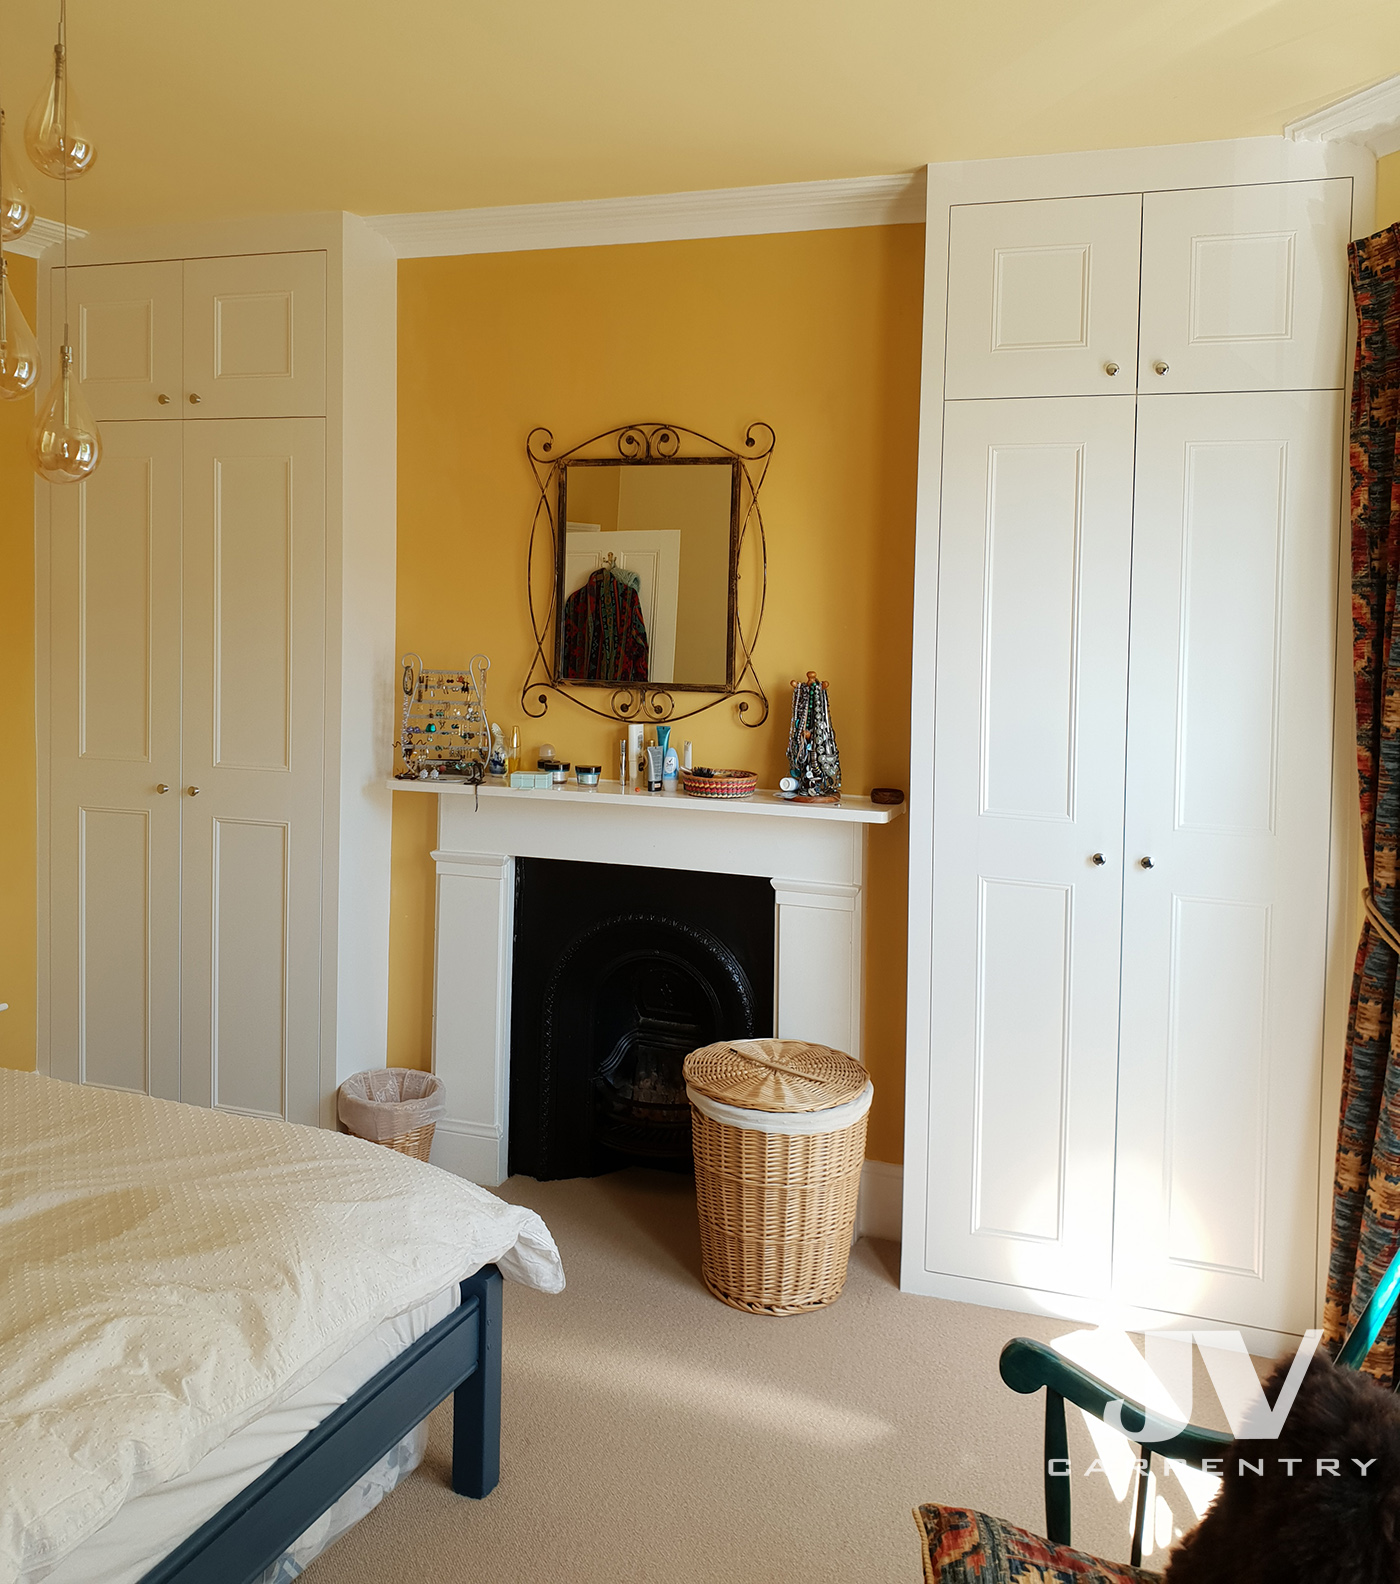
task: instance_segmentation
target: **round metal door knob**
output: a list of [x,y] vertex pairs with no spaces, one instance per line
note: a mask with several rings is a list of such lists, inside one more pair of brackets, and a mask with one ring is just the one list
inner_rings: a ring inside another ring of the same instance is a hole
[[162,405],[167,405],[170,403],[171,399],[169,395],[165,393],[161,393],[157,395],[157,402]]
[[170,789],[169,784],[163,783],[159,783],[156,787],[157,794],[167,794]]
[[1097,867],[1101,867],[1105,865],[1107,861],[1105,855],[1101,852],[1095,852],[1091,857],[1091,862]]
[[1111,361],[1104,364],[1104,372],[1110,377],[1116,376],[1120,370],[1120,364]]
[[1161,377],[1169,372],[1169,364],[1160,360],[1154,363],[1154,372]]
[[200,790],[198,786],[192,785],[188,788],[188,795],[192,797],[197,796]]
[[1140,867],[1145,870],[1151,870],[1154,866],[1154,860],[1149,856],[1145,856],[1140,859]]
[[199,404],[202,399],[198,393],[191,393],[189,396],[189,402],[192,404]]

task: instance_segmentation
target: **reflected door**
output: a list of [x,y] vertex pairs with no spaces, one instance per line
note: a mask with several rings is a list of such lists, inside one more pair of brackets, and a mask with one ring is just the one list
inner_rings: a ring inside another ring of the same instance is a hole
[[675,665],[682,534],[675,530],[625,531],[605,533],[581,529],[570,523],[566,539],[565,598],[580,590],[592,573],[607,564],[609,555],[620,569],[638,576],[638,597],[648,641],[648,681],[665,683],[675,680]]
[[1235,1323],[1297,1333],[1313,1323],[1320,1087],[1328,881],[1341,395],[1314,393],[1155,397],[1140,402],[1133,576],[1115,1287],[1125,1301]]
[[324,708],[324,423],[317,419],[188,422],[184,428],[184,680],[182,1097],[238,1112],[315,1123],[319,1104],[319,972]]
[[1132,530],[1133,397],[981,401],[946,405],[940,536],[934,811],[931,1093],[926,1269],[996,1282],[1083,1294],[1106,1292],[1110,1277],[1129,583]]
[[180,529],[181,447],[179,426],[159,423],[104,424],[102,465],[86,483],[51,490],[49,689],[49,929],[50,1069],[55,1077],[178,1099],[180,1019]]

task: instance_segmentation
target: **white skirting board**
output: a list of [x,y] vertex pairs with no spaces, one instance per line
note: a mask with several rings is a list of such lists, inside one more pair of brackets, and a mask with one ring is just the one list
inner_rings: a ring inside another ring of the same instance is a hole
[[868,1159],[864,1164],[857,1213],[857,1236],[869,1236],[897,1241],[901,1240],[903,1177],[903,1166]]

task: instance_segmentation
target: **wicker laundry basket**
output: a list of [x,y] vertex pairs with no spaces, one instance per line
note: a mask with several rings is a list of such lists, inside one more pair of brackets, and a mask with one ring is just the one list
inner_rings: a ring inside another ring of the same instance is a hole
[[445,1111],[445,1084],[435,1075],[414,1069],[389,1068],[357,1073],[339,1087],[337,1108],[339,1121],[347,1132],[426,1162],[429,1158],[436,1122]]
[[690,1102],[704,1282],[720,1301],[749,1313],[775,1315],[803,1313],[832,1303],[841,1293],[853,1234],[872,1087],[861,1064],[828,1047],[793,1041],[753,1040],[714,1044],[691,1053],[683,1063]]

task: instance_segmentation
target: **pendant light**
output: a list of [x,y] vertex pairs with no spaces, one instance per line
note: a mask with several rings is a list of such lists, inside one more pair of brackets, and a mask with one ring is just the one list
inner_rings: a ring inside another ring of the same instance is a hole
[[[4,242],[11,234],[21,234],[33,220],[30,212],[19,232],[11,233],[0,219],[0,399],[11,400],[20,398],[32,391],[37,383],[39,371],[39,352],[37,342],[12,293],[8,280],[8,262],[4,255]],[[3,130],[4,116],[0,110],[0,192],[8,198],[11,191],[7,184],[11,167],[4,144]],[[8,201],[0,215],[7,221],[10,212]]]
[[54,51],[53,74],[48,86],[34,106],[26,122],[24,136],[26,149],[35,167],[48,177],[63,180],[86,173],[95,161],[96,147],[81,130],[78,106],[71,89],[68,70],[65,3],[61,5],[59,35]]
[[17,177],[17,169],[9,148],[5,127],[6,120],[4,112],[0,109],[0,242],[14,240],[25,234],[33,224],[34,211],[27,194]]
[[[68,196],[67,129],[63,119],[68,100],[65,92],[57,98],[60,115],[58,141],[63,197],[63,245],[64,327],[58,374],[41,408],[30,438],[30,456],[37,473],[51,483],[79,482],[91,475],[102,459],[101,439],[73,367],[73,349],[70,342],[68,316]],[[56,57],[62,66],[66,53],[66,0],[60,0],[60,42]]]

